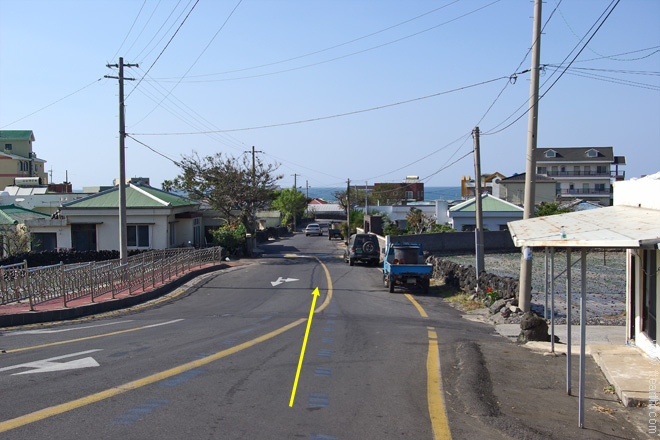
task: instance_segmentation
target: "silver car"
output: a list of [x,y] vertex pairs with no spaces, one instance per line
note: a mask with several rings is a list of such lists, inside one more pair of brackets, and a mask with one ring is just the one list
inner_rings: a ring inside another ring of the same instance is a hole
[[305,231],[306,236],[313,235],[317,235],[322,236],[322,230],[319,224],[313,223],[307,225],[304,231]]

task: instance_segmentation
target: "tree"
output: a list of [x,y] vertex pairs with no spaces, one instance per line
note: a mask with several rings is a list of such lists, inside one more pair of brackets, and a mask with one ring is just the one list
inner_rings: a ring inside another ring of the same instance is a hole
[[[360,206],[365,206],[365,200],[368,200],[369,205],[375,206],[377,203],[377,199],[370,194],[367,195],[367,191],[358,187],[352,186],[350,188],[350,202],[351,206],[355,205]],[[347,191],[335,191],[334,195],[339,205],[345,210],[347,205]]]
[[285,225],[292,223],[294,216],[299,217],[303,215],[307,207],[308,199],[300,192],[293,188],[289,188],[279,191],[275,191],[274,196],[275,196],[271,206],[275,209],[279,210],[283,215],[282,223]]
[[20,225],[6,225],[1,227],[0,228],[0,241],[2,248],[0,253],[2,257],[8,257],[30,251],[31,234],[28,228]]
[[397,204],[404,200],[405,200],[405,189],[400,184],[392,183],[384,183],[380,184],[377,184],[371,194],[374,200],[374,204],[390,205]]
[[228,221],[235,219],[244,225],[248,232],[252,232],[255,221],[254,215],[257,209],[265,208],[270,202],[272,193],[275,189],[275,183],[283,176],[274,174],[280,165],[274,164],[265,164],[257,157],[254,164],[254,174],[251,158],[245,155],[239,158],[218,154],[201,157],[194,151],[190,156],[182,156],[182,160],[177,164],[181,170],[181,174],[172,180],[167,180],[163,182],[162,188],[167,191],[178,191],[185,192],[189,197],[209,203],[213,209],[220,211]]
[[535,215],[538,217],[573,212],[572,208],[564,207],[560,207],[559,203],[542,203],[536,207]]
[[416,234],[420,234],[429,229],[430,229],[435,222],[431,216],[424,214],[422,210],[412,207],[409,212],[407,216],[407,229],[409,229],[411,233]]

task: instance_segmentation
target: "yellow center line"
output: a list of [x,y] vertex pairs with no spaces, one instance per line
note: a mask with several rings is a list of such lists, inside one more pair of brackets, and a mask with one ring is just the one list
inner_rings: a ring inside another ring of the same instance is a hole
[[[438,348],[437,333],[434,327],[427,326],[429,341],[429,346],[427,360],[427,398],[431,423],[435,440],[451,440],[451,435],[447,418],[443,402],[443,397],[442,384],[440,374],[439,349]],[[404,294],[417,309],[422,318],[428,318],[428,315],[417,301],[409,294]]]
[[[0,433],[57,415],[137,389],[199,367],[249,348],[285,332],[308,320],[301,318],[276,330],[231,348],[226,349],[204,358],[197,360],[121,385],[84,397],[68,402],[47,408],[0,423]],[[103,337],[143,329],[151,326],[149,326],[114,332],[106,334],[24,348],[8,351],[13,352]],[[328,269],[321,261],[317,259],[323,268],[327,277],[328,289],[325,301],[314,312],[320,313],[329,303],[332,297],[332,283]]]

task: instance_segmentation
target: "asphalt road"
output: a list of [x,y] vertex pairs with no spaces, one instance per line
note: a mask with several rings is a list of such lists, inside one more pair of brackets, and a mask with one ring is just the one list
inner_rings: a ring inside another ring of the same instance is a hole
[[[264,245],[266,255],[245,265],[207,275],[154,304],[100,318],[4,330],[1,335],[0,386],[2,393],[0,439],[313,439],[371,439],[636,438],[624,414],[587,414],[588,430],[577,430],[577,400],[551,388],[561,379],[561,361],[538,356],[495,335],[491,326],[468,321],[438,298],[398,289],[393,295],[385,290],[379,268],[343,264],[339,242],[300,234]],[[302,343],[306,341],[302,365],[298,374]],[[592,367],[590,381],[602,380]],[[316,311],[307,330],[312,304]],[[320,294],[315,300],[312,293],[318,286]]]

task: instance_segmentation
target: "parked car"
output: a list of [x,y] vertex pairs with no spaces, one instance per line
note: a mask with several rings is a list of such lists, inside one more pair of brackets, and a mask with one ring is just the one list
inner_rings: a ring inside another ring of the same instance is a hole
[[347,246],[344,252],[344,262],[347,262],[352,267],[356,261],[365,262],[368,264],[378,265],[380,257],[380,249],[377,236],[373,234],[355,234],[350,237]]
[[323,235],[321,227],[318,225],[320,224],[313,223],[306,225],[305,232],[306,236],[313,235],[317,235],[321,236]]

